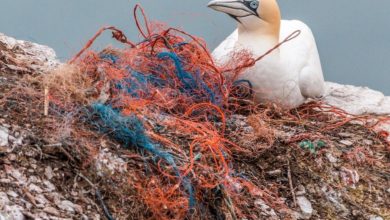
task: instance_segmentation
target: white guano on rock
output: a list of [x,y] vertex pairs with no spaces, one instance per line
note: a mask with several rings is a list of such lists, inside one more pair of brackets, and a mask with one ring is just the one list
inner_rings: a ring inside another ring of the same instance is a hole
[[55,51],[51,48],[47,46],[21,40],[17,40],[13,38],[0,33],[0,70],[9,70],[15,72],[40,73],[46,73],[58,66],[60,62],[57,60]]
[[302,214],[301,218],[304,219],[310,219],[311,215],[312,217],[313,211],[312,205],[311,203],[306,197],[302,196],[298,196],[297,199],[297,203],[301,210]]
[[356,115],[369,114],[390,115],[390,97],[386,96],[382,93],[378,91],[373,90],[367,87],[361,87],[349,85],[344,85],[336,83],[330,82],[326,82],[326,94],[323,100],[328,104],[340,108],[349,113]]
[[3,147],[8,146],[9,132],[9,130],[7,128],[0,126],[0,147]]

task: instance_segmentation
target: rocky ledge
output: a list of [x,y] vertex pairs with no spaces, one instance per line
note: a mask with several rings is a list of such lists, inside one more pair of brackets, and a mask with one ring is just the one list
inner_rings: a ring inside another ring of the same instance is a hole
[[[41,124],[38,120],[25,123],[23,118],[18,122],[18,117],[29,117],[29,112],[23,113],[19,108],[12,108],[16,103],[9,101],[11,108],[2,109],[6,99],[4,95],[16,86],[16,81],[21,80],[20,75],[47,73],[58,65],[54,50],[48,47],[29,42],[16,40],[0,33],[0,102],[0,122],[0,196],[0,219],[22,220],[27,219],[99,219],[107,217],[106,206],[102,203],[103,198],[117,219],[140,219],[145,209],[135,209],[140,202],[136,197],[125,202],[120,201],[108,192],[117,188],[112,186],[115,182],[105,181],[113,176],[112,180],[131,172],[131,159],[124,157],[116,144],[102,138],[95,157],[95,173],[82,175],[79,168],[75,168],[74,159],[70,149],[60,143],[43,143],[39,132]],[[390,217],[389,153],[384,144],[371,132],[358,125],[352,124],[335,130],[328,134],[328,149],[318,156],[308,146],[314,143],[300,142],[300,148],[289,148],[289,140],[294,132],[300,131],[304,128],[292,125],[284,125],[280,128],[273,128],[278,138],[271,148],[263,152],[256,158],[256,162],[241,162],[238,169],[259,177],[267,186],[283,186],[279,192],[282,198],[293,212],[291,216],[295,219],[363,219],[382,220]],[[377,91],[366,88],[328,82],[326,95],[323,101],[354,115],[370,114],[383,115],[390,115],[390,98]],[[244,139],[254,131],[253,118],[239,115],[234,115],[227,120],[233,141],[251,147],[259,145],[255,139],[251,140]],[[284,219],[259,197],[253,204],[260,211],[253,213],[252,218],[273,219]],[[88,178],[95,178],[101,175],[99,186],[108,193],[97,198],[93,191],[94,187]]]
[[52,48],[27,41],[17,40],[0,33],[0,71],[4,72],[33,73],[41,73],[46,72],[55,67],[60,63],[56,58],[56,53]]
[[328,104],[342,109],[351,114],[357,115],[370,114],[386,115],[390,115],[390,97],[386,96],[382,93],[378,91],[373,90],[367,87],[361,87],[349,85],[343,85],[336,83],[331,82],[327,82],[326,94],[324,100]]

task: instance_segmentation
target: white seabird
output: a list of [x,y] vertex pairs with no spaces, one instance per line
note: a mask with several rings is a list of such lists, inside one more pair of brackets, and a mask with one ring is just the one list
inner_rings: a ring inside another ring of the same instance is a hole
[[296,38],[277,49],[240,75],[239,79],[250,80],[252,87],[255,101],[260,103],[265,102],[269,102],[276,103],[287,108],[295,108],[302,104],[309,98],[318,98],[324,96],[325,84],[320,59],[314,37],[309,27],[301,21],[295,20],[285,20],[281,21],[280,9],[276,0],[213,0],[207,5],[213,9],[227,14],[238,22],[238,28],[224,41],[213,51],[213,56],[217,63],[221,65],[227,62],[233,53],[243,49],[252,53],[254,58],[262,55],[283,40],[289,35],[298,29],[302,33]]

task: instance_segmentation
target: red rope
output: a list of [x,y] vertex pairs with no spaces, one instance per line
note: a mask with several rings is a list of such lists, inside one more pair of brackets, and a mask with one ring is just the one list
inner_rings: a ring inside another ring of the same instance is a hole
[[[133,12],[134,18],[138,29],[141,35],[146,39],[151,37],[152,33],[150,29],[150,26],[145,12],[143,8],[138,4],[135,5]],[[142,29],[141,25],[138,19],[137,10],[140,10],[143,17],[147,33],[147,36]]]
[[254,66],[256,62],[260,61],[261,60],[265,57],[272,53],[272,52],[280,47],[284,44],[296,38],[301,34],[301,30],[296,30],[286,37],[283,41],[279,43],[269,50],[262,55],[255,59],[251,59],[246,63],[234,68],[223,70],[223,72],[238,72],[243,69]]
[[131,46],[131,47],[135,47],[135,44],[130,41],[127,40],[127,38],[122,31],[113,26],[108,26],[110,27],[104,27],[99,30],[86,44],[69,62],[71,64],[81,56],[84,52],[90,48],[95,41],[104,31],[108,30],[112,30],[112,37],[121,42],[125,44],[127,44]]

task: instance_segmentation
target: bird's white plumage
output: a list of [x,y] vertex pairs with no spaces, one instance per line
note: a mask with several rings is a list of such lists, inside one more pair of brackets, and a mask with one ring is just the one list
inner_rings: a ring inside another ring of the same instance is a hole
[[[281,23],[279,41],[283,41],[286,37],[296,30],[300,30],[301,34],[296,38],[280,47],[280,49],[269,56],[258,62],[255,66],[248,69],[239,77],[242,79],[246,79],[252,82],[255,93],[255,99],[260,102],[265,101],[277,102],[288,107],[296,107],[304,103],[307,98],[315,98],[323,95],[325,86],[321,64],[315,40],[311,30],[307,25],[300,21],[296,20],[283,20]],[[235,30],[232,34],[215,49],[212,54],[217,63],[221,65],[229,61],[231,55],[241,49],[246,49],[253,53],[254,58],[261,55],[266,51],[257,49],[255,45],[263,43],[262,39],[252,39],[245,48],[238,41],[238,30]],[[269,50],[273,47],[269,45]]]
[[227,37],[224,41],[217,46],[212,53],[212,55],[215,61],[220,65],[222,65],[229,61],[230,56],[233,52],[234,54],[235,45],[237,41],[238,37],[238,30],[236,29],[232,34]]

